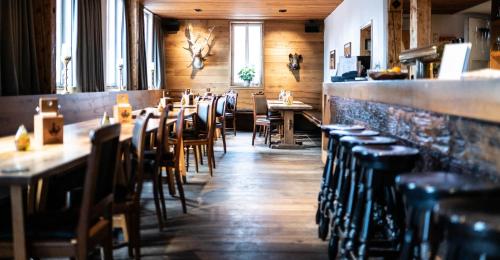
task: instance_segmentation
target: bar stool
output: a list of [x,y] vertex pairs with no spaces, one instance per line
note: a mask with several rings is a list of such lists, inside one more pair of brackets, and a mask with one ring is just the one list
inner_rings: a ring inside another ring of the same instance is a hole
[[373,136],[345,136],[340,139],[340,151],[343,153],[339,156],[344,158],[345,164],[342,176],[338,177],[342,180],[337,182],[338,198],[334,200],[329,209],[329,215],[332,216],[331,225],[331,234],[329,242],[329,254],[333,256],[337,256],[339,236],[344,233],[344,219],[350,220],[349,219],[352,212],[352,207],[344,207],[352,204],[355,199],[356,191],[356,187],[359,177],[357,173],[356,165],[352,165],[352,148],[358,145],[392,145],[397,143],[396,139],[387,137]]
[[406,227],[404,241],[400,259],[434,259],[437,253],[438,248],[442,235],[442,225],[433,222],[433,209],[440,199],[452,197],[460,197],[477,198],[481,196],[494,196],[500,194],[500,185],[492,181],[477,177],[463,174],[444,172],[430,172],[428,173],[417,173],[401,175],[396,178],[397,185],[403,196],[406,207]]
[[371,257],[372,254],[392,258],[396,256],[400,246],[401,234],[404,227],[404,210],[402,200],[395,186],[395,179],[397,175],[412,170],[419,154],[418,150],[410,147],[395,145],[372,145],[370,146],[356,146],[352,148],[353,158],[353,167],[359,167],[359,180],[357,190],[357,200],[353,201],[353,205],[348,206],[354,209],[350,224],[347,228],[347,236],[341,244],[341,252],[343,257],[352,257],[358,259],[367,259],[369,253]]
[[322,240],[326,240],[329,231],[330,221],[329,211],[327,210],[336,198],[338,194],[337,190],[338,184],[343,174],[345,162],[345,157],[340,157],[342,154],[339,139],[345,136],[375,136],[379,135],[379,132],[370,130],[331,130],[329,134],[333,140],[332,141],[334,144],[335,154],[333,171],[331,171],[326,175],[322,198],[320,202],[320,219],[318,229],[318,235]]
[[319,224],[320,218],[320,203],[322,199],[323,192],[325,181],[327,174],[331,172],[334,165],[334,161],[336,157],[335,151],[336,153],[335,145],[333,141],[333,137],[329,136],[329,132],[333,130],[345,130],[360,131],[366,129],[362,126],[356,125],[330,124],[332,125],[321,125],[321,129],[325,137],[328,138],[327,150],[327,154],[326,161],[322,177],[320,188],[318,195],[318,204],[316,216],[316,224]]
[[447,247],[446,254],[444,259],[448,260],[463,259],[500,259],[500,210],[497,206],[500,202],[500,198],[483,198],[479,199],[447,199],[439,202],[434,211],[444,223],[445,233],[445,239]]

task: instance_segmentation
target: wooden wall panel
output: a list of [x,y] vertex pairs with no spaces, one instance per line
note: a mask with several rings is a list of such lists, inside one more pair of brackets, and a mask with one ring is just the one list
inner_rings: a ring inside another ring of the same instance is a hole
[[[101,117],[105,111],[112,116],[112,108],[116,101],[116,94],[121,92],[95,92],[93,93],[78,93],[67,95],[37,95],[15,96],[0,97],[0,132],[0,136],[13,135],[17,129],[19,125],[24,124],[30,132],[33,130],[33,118],[40,97],[57,97],[61,106],[61,112],[64,116],[65,120],[65,124],[69,124]],[[161,90],[151,90],[149,91],[128,91],[129,100],[134,110],[157,105],[162,94]]]
[[[296,99],[310,104],[319,109],[321,105],[321,95],[323,76],[323,33],[304,33],[304,21],[264,21],[264,89],[251,89],[237,88],[236,91],[240,94],[239,109],[252,109],[251,94],[259,91],[264,90],[269,98],[277,98],[280,89],[287,89],[293,92]],[[165,42],[167,90],[176,95],[188,88],[197,93],[203,93],[208,86],[216,93],[226,92],[230,87],[230,59],[229,20],[183,20],[179,33],[166,35]],[[194,73],[189,65],[191,61],[190,53],[182,48],[187,45],[184,33],[185,25],[192,24],[195,33],[205,34],[209,27],[216,26],[213,34],[216,42],[212,51],[212,56],[208,57],[203,70]],[[300,71],[293,73],[288,69],[288,53],[296,53],[303,55],[303,60]],[[298,82],[295,77],[300,78]]]
[[56,87],[55,53],[56,33],[56,15],[55,11],[56,5],[56,0],[40,0],[36,1],[33,1],[33,5],[35,33],[37,64],[39,75],[39,80],[42,93],[55,93]]

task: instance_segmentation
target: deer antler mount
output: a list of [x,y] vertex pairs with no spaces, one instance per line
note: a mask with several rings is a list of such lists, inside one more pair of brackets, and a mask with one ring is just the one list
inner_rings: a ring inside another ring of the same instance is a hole
[[[188,47],[182,47],[186,50],[190,52],[192,57],[192,61],[190,65],[195,69],[201,70],[204,66],[204,62],[207,57],[211,55],[211,50],[213,46],[215,41],[215,37],[212,37],[212,33],[215,27],[214,25],[208,29],[208,33],[206,37],[203,37],[199,33],[195,38],[194,36],[192,26],[188,25],[185,30],[185,36],[187,40]],[[203,41],[200,44],[199,41],[202,37]]]

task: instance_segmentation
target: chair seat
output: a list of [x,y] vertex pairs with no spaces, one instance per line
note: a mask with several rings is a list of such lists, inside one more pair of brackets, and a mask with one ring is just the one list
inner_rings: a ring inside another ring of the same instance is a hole
[[[157,153],[156,149],[152,150],[148,150],[144,151],[144,159],[149,161],[154,160],[152,161],[156,160],[156,153]],[[163,163],[164,162],[173,161],[175,157],[174,153],[170,152],[164,152],[161,159]]]
[[391,145],[396,144],[397,140],[389,137],[375,136],[345,136],[340,139],[341,144],[350,148],[357,145]]
[[428,172],[426,173],[419,173],[405,174],[397,177],[396,181],[399,188],[407,195],[425,199],[426,198],[437,199],[453,195],[474,194],[500,194],[500,184],[489,180],[463,174],[444,172]]
[[[79,209],[69,209],[71,210],[57,211],[53,211],[41,213],[37,213],[28,217],[26,223],[26,235],[28,240],[66,240],[75,238],[78,221],[80,213]],[[2,209],[2,216],[0,224],[0,240],[12,240],[11,212],[9,208]]]
[[333,130],[329,132],[329,135],[333,137],[335,140],[339,140],[341,138],[345,136],[354,136],[358,137],[363,136],[378,136],[380,133],[378,131],[368,130],[358,130],[354,129],[356,130]]

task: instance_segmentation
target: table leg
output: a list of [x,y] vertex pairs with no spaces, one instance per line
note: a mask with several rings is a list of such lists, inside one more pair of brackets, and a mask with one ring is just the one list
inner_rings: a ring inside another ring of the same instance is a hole
[[284,144],[289,145],[295,145],[294,130],[294,111],[291,111],[288,110],[284,111]]
[[25,230],[23,200],[23,190],[22,186],[15,185],[10,187],[10,191],[12,212],[12,224],[14,248],[14,256],[16,260],[21,259],[27,259],[26,250]]

